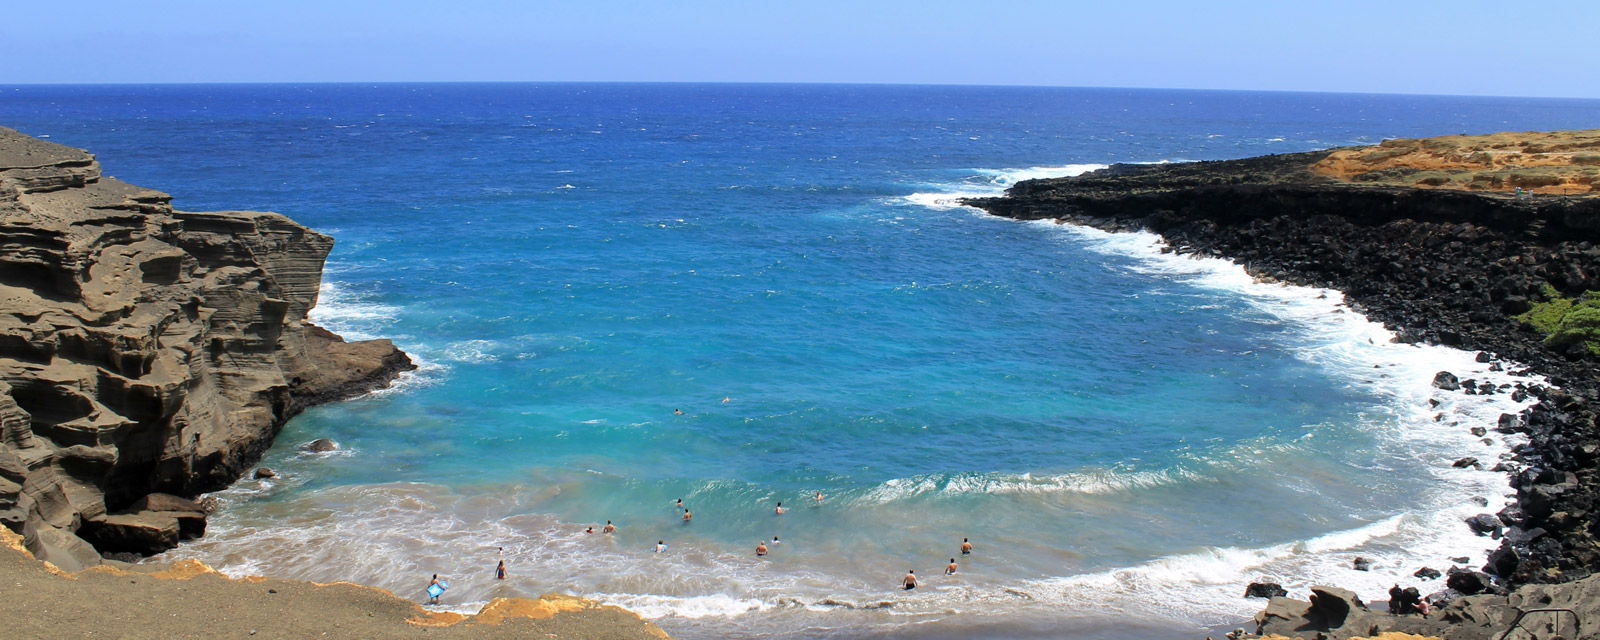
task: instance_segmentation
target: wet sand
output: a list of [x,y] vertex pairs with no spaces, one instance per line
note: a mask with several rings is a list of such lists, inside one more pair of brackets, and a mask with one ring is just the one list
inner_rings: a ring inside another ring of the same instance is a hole
[[8,597],[0,599],[1,636],[18,639],[117,638],[132,640],[164,640],[186,638],[467,638],[666,639],[669,635],[629,611],[570,596],[550,594],[537,599],[498,599],[474,616],[431,611],[382,589],[346,583],[321,584],[269,578],[230,579],[195,561],[182,561],[167,567],[96,567],[73,574],[64,573],[22,551],[20,536],[0,527],[0,580]]

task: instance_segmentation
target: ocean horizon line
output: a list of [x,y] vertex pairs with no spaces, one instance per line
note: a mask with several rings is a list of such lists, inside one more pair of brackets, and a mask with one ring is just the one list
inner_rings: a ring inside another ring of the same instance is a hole
[[1134,86],[1058,85],[892,82],[762,81],[713,80],[285,80],[243,81],[140,81],[118,82],[46,82],[0,83],[0,90],[38,87],[53,88],[76,87],[291,87],[325,86],[334,87],[409,86],[529,86],[574,85],[610,86],[819,87],[969,89],[1002,89],[1161,92],[1208,94],[1260,94],[1306,96],[1359,96],[1458,99],[1544,100],[1600,103],[1600,97],[1523,95],[1517,94],[1465,94],[1276,89]]

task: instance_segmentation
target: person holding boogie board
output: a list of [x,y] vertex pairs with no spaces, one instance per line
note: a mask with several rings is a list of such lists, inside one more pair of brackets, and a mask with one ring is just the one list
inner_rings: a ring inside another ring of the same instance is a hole
[[438,578],[437,574],[434,574],[427,588],[427,592],[430,597],[430,604],[438,604],[438,599],[448,587],[448,583]]

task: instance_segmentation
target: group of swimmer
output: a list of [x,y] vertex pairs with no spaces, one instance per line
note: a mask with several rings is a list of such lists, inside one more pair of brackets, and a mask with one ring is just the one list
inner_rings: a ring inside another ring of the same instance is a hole
[[[755,550],[755,556],[760,557],[767,556],[771,551],[772,547],[779,545],[781,541],[778,536],[773,536],[770,546],[765,539],[758,541]],[[911,590],[919,587],[919,580],[915,573],[914,569],[910,569],[902,579],[901,584],[905,590]],[[973,546],[969,538],[963,538],[960,548],[960,555],[964,556],[972,554]],[[944,574],[948,576],[957,573],[960,565],[953,556],[945,568]],[[676,507],[683,510],[683,522],[688,523],[692,518],[692,514],[680,498],[675,503]],[[787,511],[783,505],[782,501],[777,501],[774,510],[775,515],[784,515]],[[819,505],[826,499],[820,490],[815,493],[813,500]],[[663,539],[657,542],[655,551],[660,554],[667,548]],[[612,528],[608,520],[607,528],[609,533]],[[589,532],[593,532],[594,528],[590,527]]]
[[[438,604],[439,596],[449,585],[439,579],[438,575],[434,574],[428,586],[431,604]],[[781,544],[780,537],[775,535],[769,543],[765,539],[758,541],[754,554],[759,557],[770,555],[772,548]],[[919,587],[919,580],[913,569],[908,571],[902,579],[901,584],[906,591]],[[680,497],[675,503],[676,508],[682,510],[682,520],[684,524],[689,524],[694,516]],[[508,576],[505,561],[500,559],[494,571],[495,580],[505,580]],[[954,575],[960,566],[955,557],[951,557],[944,571],[944,575]],[[963,538],[960,548],[960,555],[967,556],[973,552],[973,546],[968,538]],[[599,533],[614,534],[618,528],[608,519]],[[774,507],[774,515],[783,515],[788,511],[779,500]],[[664,553],[667,547],[665,540],[658,540],[655,546],[655,553]],[[812,498],[820,506],[825,500],[823,493],[819,489]],[[589,525],[585,530],[586,535],[596,533],[595,526]],[[498,551],[503,555],[504,547],[497,547]]]
[[[905,590],[911,590],[917,588],[919,581],[912,568],[902,579],[902,584]],[[960,550],[961,555],[965,556],[972,554],[973,546],[968,538],[963,538]],[[948,576],[953,575],[957,572],[959,566],[955,558],[951,558],[948,565],[946,566],[944,574]]]

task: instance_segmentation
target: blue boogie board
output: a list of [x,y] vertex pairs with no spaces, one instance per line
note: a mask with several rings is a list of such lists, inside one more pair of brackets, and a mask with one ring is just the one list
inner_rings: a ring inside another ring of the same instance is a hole
[[444,581],[440,581],[439,583],[430,585],[427,589],[428,596],[436,598],[440,596],[448,587],[448,583]]

